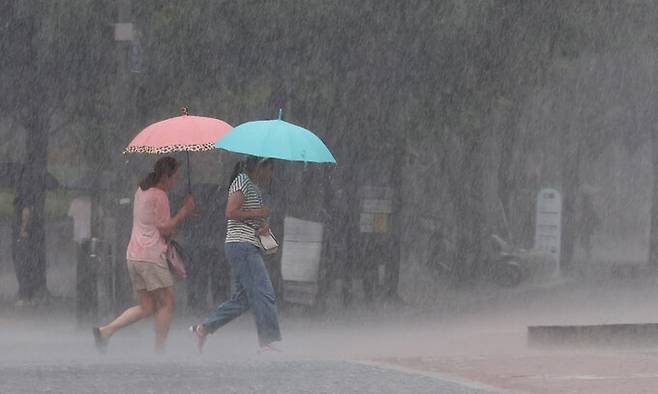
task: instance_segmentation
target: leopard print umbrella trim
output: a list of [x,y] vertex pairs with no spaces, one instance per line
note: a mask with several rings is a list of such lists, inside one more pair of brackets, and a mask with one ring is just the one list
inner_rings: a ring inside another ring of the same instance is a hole
[[189,145],[179,144],[161,147],[141,146],[130,146],[123,150],[123,154],[132,153],[162,154],[164,154],[175,152],[194,152],[207,151],[215,149],[214,143],[207,143],[205,144],[195,144]]

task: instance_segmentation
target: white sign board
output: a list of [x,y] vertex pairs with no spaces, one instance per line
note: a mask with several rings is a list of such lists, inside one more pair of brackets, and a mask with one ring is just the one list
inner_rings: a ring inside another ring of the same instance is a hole
[[360,191],[361,206],[360,221],[360,231],[363,233],[388,233],[390,225],[390,216],[393,210],[392,202],[393,190],[387,187],[379,187],[363,186]]
[[322,223],[302,220],[291,217],[284,218],[284,230],[282,260],[282,273],[283,279],[288,281],[311,282],[317,282],[322,248],[323,228]]
[[540,191],[537,199],[536,222],[534,249],[548,253],[556,259],[556,263],[560,261],[561,243],[561,228],[562,200],[561,195],[557,190],[548,188]]
[[114,41],[132,41],[134,38],[134,27],[132,23],[114,23]]

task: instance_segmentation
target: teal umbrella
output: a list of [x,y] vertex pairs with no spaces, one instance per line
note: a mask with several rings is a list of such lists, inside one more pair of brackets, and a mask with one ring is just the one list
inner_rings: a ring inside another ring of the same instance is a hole
[[282,111],[279,110],[279,119],[273,120],[249,121],[234,128],[215,143],[215,147],[238,153],[261,157],[272,158],[294,161],[325,163],[336,163],[335,159],[322,140],[309,130],[282,120]]

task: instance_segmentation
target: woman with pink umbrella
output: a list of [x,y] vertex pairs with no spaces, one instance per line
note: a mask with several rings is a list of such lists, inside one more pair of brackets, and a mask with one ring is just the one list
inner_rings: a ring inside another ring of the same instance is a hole
[[132,233],[127,250],[127,266],[134,291],[138,294],[139,304],[129,308],[107,325],[93,328],[97,349],[104,351],[111,336],[118,330],[153,314],[155,315],[156,351],[163,351],[175,305],[174,280],[164,256],[167,250],[167,240],[172,237],[177,226],[195,207],[191,194],[186,197],[182,206],[174,216],[170,216],[169,200],[167,194],[175,185],[178,180],[178,171],[180,163],[172,157],[163,157],[156,162],[153,170],[140,183],[134,197]]

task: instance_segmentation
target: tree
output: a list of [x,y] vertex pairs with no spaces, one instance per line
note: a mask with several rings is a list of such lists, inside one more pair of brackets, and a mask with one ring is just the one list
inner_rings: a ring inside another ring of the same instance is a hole
[[107,85],[104,64],[102,41],[91,39],[102,32],[104,24],[103,2],[78,2],[55,1],[46,3],[36,2],[10,2],[6,3],[5,24],[9,39],[3,41],[5,46],[2,83],[6,86],[2,109],[26,130],[25,169],[19,188],[35,198],[31,217],[33,230],[28,239],[28,248],[33,253],[35,275],[33,285],[39,294],[46,293],[45,219],[46,179],[48,163],[49,138],[80,119],[98,119],[99,108],[94,106],[104,97],[102,91]]

